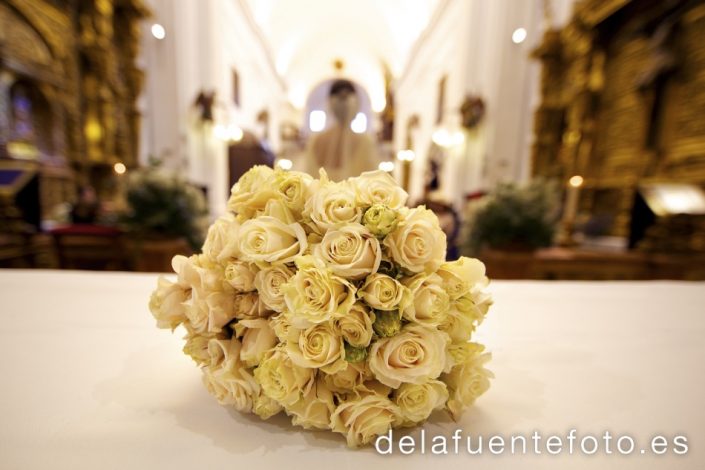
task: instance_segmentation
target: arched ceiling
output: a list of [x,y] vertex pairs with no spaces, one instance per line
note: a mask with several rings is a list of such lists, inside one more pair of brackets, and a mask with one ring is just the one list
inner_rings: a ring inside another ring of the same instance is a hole
[[[255,21],[263,33],[272,51],[277,71],[287,84],[290,102],[300,109],[303,105],[309,92],[319,83],[338,74],[353,79],[365,87],[370,95],[374,110],[380,110],[384,105],[384,63],[396,77],[402,73],[414,44],[428,24],[440,0],[246,0]],[[345,65],[341,73],[337,74],[332,62],[341,58]]]

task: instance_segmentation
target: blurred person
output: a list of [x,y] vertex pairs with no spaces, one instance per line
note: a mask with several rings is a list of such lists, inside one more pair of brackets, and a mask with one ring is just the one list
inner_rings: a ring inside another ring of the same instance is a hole
[[338,80],[333,83],[329,92],[328,104],[330,112],[335,118],[333,125],[319,134],[314,135],[310,140],[306,158],[306,171],[317,178],[319,168],[325,168],[330,178],[337,181],[352,176],[356,176],[365,171],[377,169],[378,160],[374,140],[366,133],[354,133],[351,128],[351,123],[359,110],[359,98],[353,84],[346,80]]

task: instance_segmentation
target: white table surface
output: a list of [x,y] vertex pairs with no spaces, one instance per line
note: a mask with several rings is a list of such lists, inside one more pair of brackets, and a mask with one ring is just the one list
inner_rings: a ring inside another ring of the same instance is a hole
[[372,449],[349,451],[340,435],[300,431],[279,420],[264,422],[232,412],[218,405],[201,384],[200,371],[181,351],[181,334],[157,329],[146,305],[156,281],[156,275],[146,274],[0,270],[0,469],[193,469],[326,468],[366,470],[376,468],[437,468],[642,469],[652,468],[705,469],[705,283],[586,283],[494,282],[491,287],[496,301],[479,335],[495,356],[489,367],[497,374],[491,389],[456,424],[441,416],[425,426],[427,434],[450,435],[458,426],[474,436],[544,433],[566,434],[573,426],[580,434],[601,434],[606,430],[635,437],[639,449],[655,434],[688,436],[688,455],[557,455],[495,456],[486,451],[482,456],[421,454],[380,456]]

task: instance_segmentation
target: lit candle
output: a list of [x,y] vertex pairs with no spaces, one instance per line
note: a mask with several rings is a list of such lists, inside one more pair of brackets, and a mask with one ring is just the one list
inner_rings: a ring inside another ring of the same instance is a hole
[[580,188],[584,181],[582,176],[576,175],[569,178],[568,184],[566,200],[563,217],[563,220],[567,222],[572,222],[574,221],[578,206]]

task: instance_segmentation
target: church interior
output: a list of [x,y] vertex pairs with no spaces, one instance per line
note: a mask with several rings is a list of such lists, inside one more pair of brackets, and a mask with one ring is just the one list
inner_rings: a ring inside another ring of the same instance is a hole
[[486,263],[488,276],[495,279],[586,280],[705,280],[705,2],[700,0],[304,0],[0,0],[0,268],[76,269],[165,272],[173,255],[199,252],[208,225],[225,211],[231,186],[254,164],[317,175],[322,166],[334,180],[373,170],[389,172],[409,194],[411,206],[424,204],[438,215],[449,244],[448,259],[472,255]]

